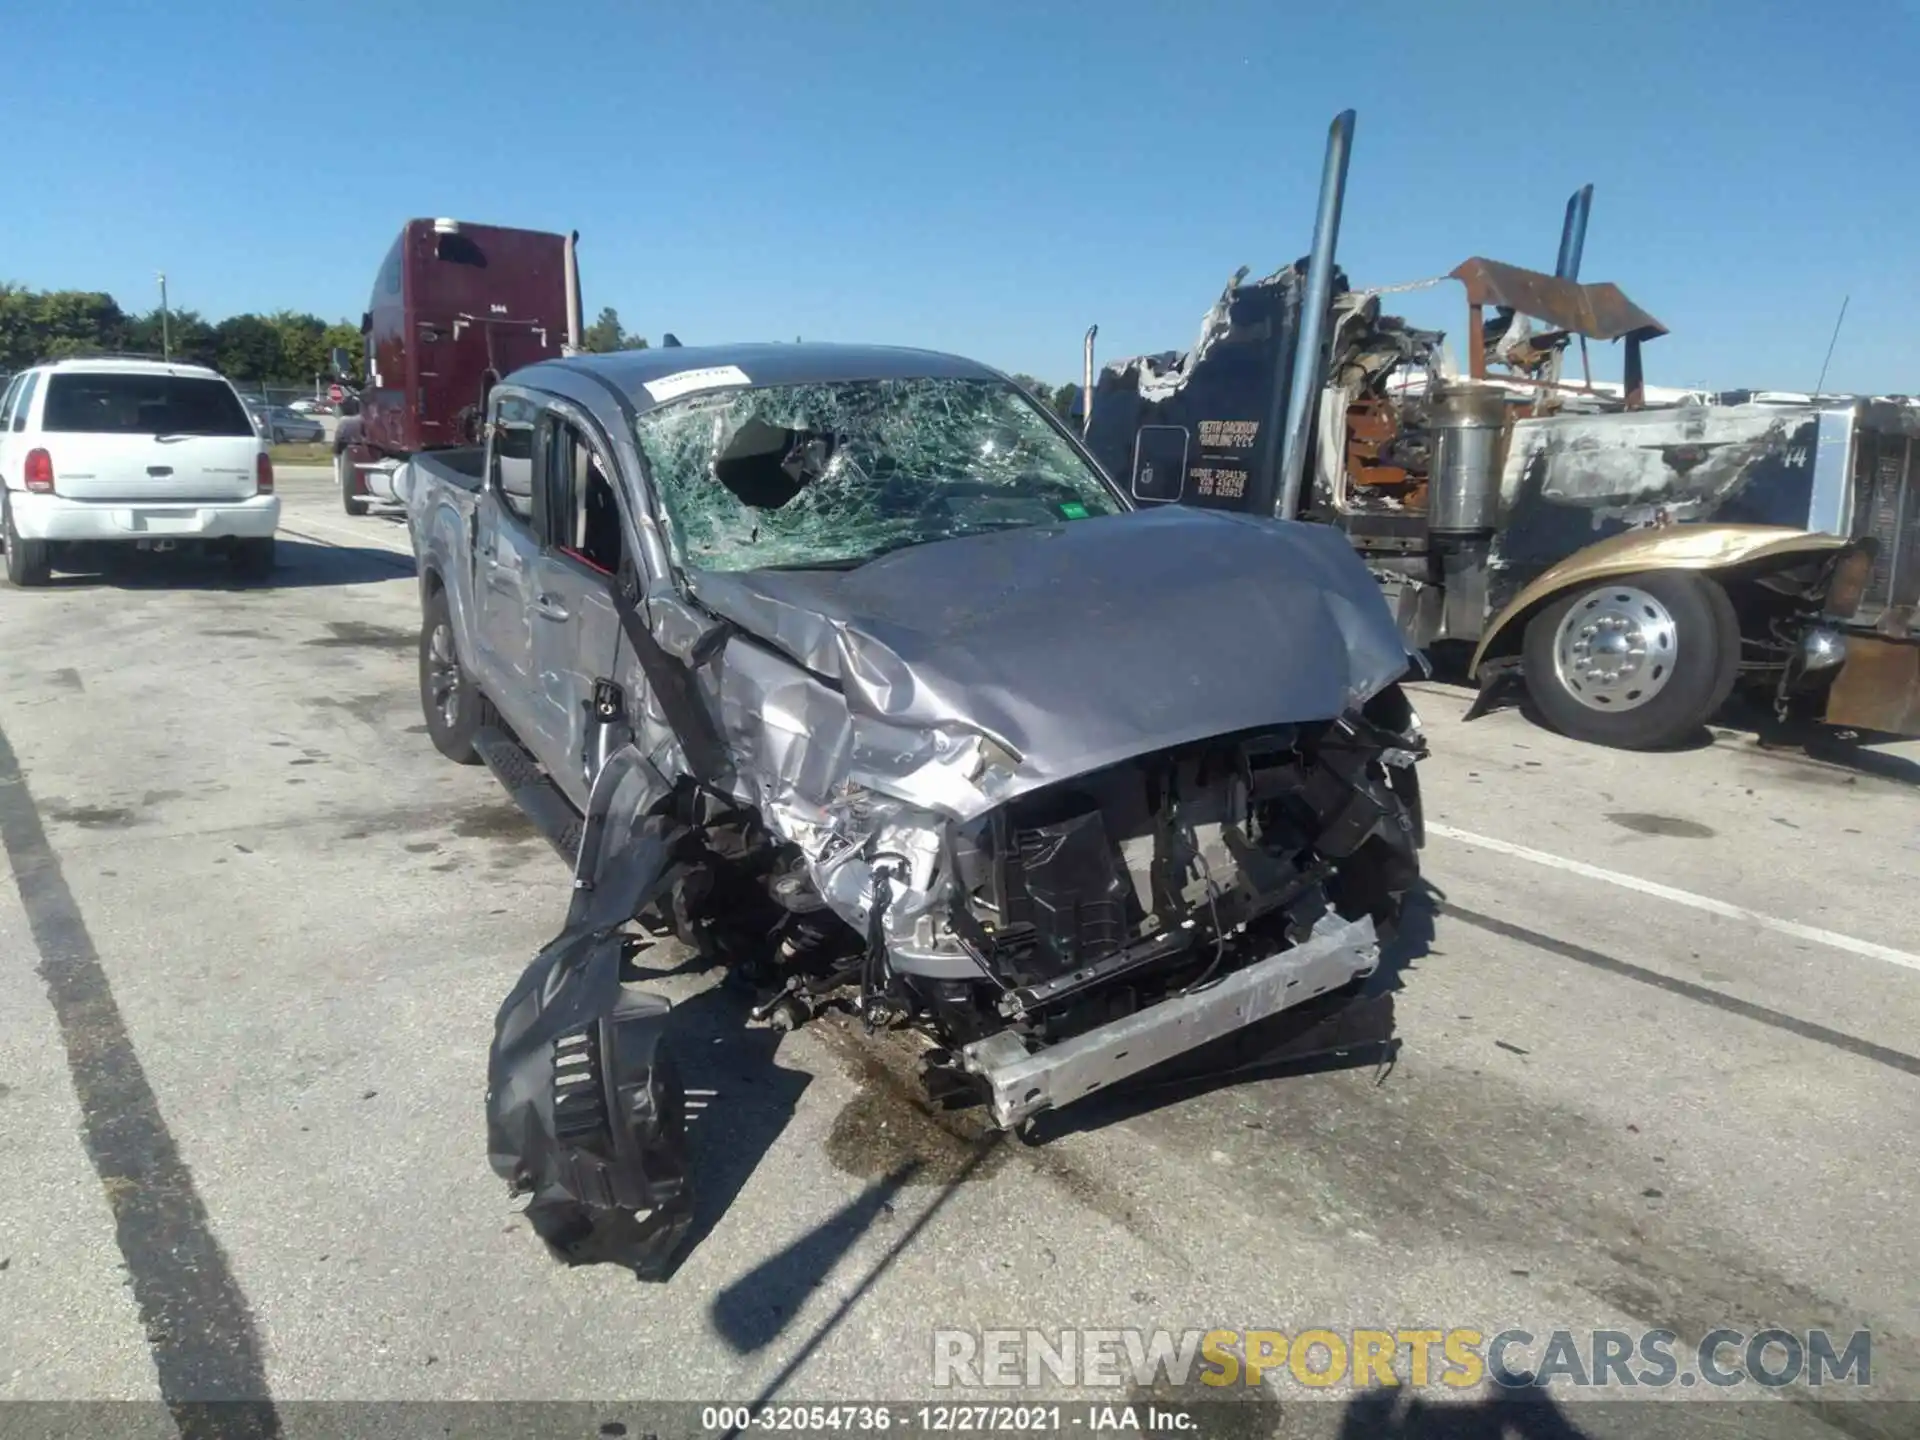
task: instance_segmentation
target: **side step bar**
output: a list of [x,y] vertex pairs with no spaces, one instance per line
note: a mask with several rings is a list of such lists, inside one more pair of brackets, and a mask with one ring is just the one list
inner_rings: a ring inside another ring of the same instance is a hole
[[530,753],[511,734],[497,726],[482,726],[475,736],[474,746],[501,785],[571,868],[576,864],[584,828],[581,818]]

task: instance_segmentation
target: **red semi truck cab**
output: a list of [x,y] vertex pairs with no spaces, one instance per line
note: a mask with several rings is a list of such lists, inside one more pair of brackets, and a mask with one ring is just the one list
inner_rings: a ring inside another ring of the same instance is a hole
[[519,367],[560,356],[578,338],[577,284],[568,235],[442,219],[412,219],[405,224],[380,267],[362,324],[366,361],[358,413],[342,422],[334,446],[343,500],[349,513],[363,513],[369,500],[391,499],[391,473],[413,453],[478,442],[488,392],[499,379]]

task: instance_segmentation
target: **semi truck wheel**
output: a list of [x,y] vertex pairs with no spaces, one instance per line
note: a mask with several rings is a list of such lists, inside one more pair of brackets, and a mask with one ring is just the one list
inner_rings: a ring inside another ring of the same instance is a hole
[[347,515],[355,517],[365,516],[368,512],[370,502],[355,495],[354,486],[356,474],[350,454],[343,449],[335,452],[336,477],[340,490],[344,510]]
[[1553,600],[1531,619],[1524,636],[1523,673],[1529,694],[1549,725],[1572,738],[1622,749],[1646,750],[1670,747],[1692,737],[1728,698],[1737,672],[1741,643],[1737,617],[1725,589],[1713,578],[1688,571],[1648,571],[1578,588]]
[[432,742],[443,755],[459,764],[475,764],[481,759],[473,743],[483,719],[483,697],[461,663],[454,640],[454,631],[444,590],[438,590],[425,602],[419,652],[419,682],[423,715]]

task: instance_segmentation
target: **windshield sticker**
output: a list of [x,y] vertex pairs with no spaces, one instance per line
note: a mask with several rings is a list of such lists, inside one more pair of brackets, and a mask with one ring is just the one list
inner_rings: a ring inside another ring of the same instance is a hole
[[1057,507],[1062,517],[1071,520],[1084,519],[1089,517],[1089,511],[1087,505],[1079,501],[1063,501]]
[[689,370],[646,383],[643,388],[656,403],[663,403],[687,394],[735,386],[748,386],[752,383],[747,374],[734,364]]

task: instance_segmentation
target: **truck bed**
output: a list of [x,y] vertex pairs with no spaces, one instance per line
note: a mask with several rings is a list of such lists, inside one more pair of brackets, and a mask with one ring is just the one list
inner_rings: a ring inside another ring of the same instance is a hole
[[428,474],[441,483],[470,492],[478,490],[485,475],[485,446],[438,449],[415,454],[409,463],[417,469]]
[[481,496],[485,464],[485,447],[461,448],[418,453],[402,467],[396,483],[408,513],[408,527],[423,579],[430,569],[450,585],[464,586],[464,578],[471,575],[472,556],[468,552],[470,528]]

